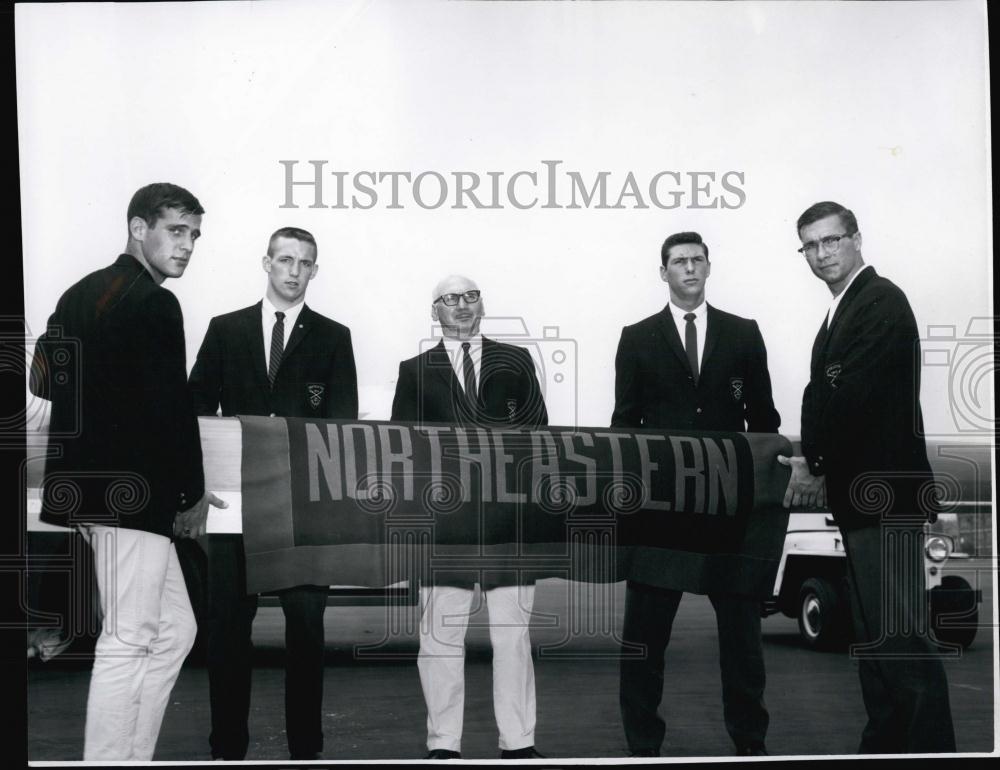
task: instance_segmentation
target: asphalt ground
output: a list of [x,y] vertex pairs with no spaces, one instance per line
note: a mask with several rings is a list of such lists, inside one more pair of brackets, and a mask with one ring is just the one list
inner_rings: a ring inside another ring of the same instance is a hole
[[[627,753],[618,710],[618,642],[624,603],[624,586],[594,586],[547,579],[538,583],[532,627],[537,697],[536,747],[550,758],[623,758]],[[417,760],[425,755],[425,710],[415,663],[417,644],[415,607],[329,607],[326,614],[327,658],[324,687],[325,760]],[[819,652],[807,649],[799,638],[795,620],[776,615],[762,621],[767,677],[766,699],[771,718],[767,744],[773,756],[854,754],[865,719],[856,667],[847,651]],[[733,750],[723,725],[714,613],[706,597],[687,595],[681,603],[668,652],[662,712],[669,726],[662,752],[665,757],[730,757]],[[983,589],[979,632],[973,645],[959,657],[945,660],[959,751],[979,753],[995,751],[995,650],[992,604],[995,573],[987,562],[963,564],[963,576]],[[57,658],[47,663],[32,662],[28,671],[28,759],[70,761],[81,758],[89,662]],[[254,628],[256,651],[248,760],[287,760],[283,711],[283,618],[278,607],[261,607]],[[209,701],[206,669],[189,661],[175,686],[154,759],[170,761],[208,761]],[[499,756],[492,709],[491,660],[485,612],[471,618],[467,641],[465,726],[462,749],[464,759],[490,759]]]

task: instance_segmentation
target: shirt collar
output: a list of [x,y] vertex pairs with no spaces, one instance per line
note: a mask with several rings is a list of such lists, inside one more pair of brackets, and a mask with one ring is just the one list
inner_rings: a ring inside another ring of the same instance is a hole
[[442,336],[445,347],[450,356],[454,356],[461,347],[464,342],[470,342],[470,350],[478,348],[482,346],[482,337],[481,333],[477,333],[473,337],[466,339],[460,339],[448,336]]
[[[286,323],[291,324],[295,324],[304,306],[304,299],[284,311],[284,318]],[[262,315],[267,320],[274,321],[277,310],[265,295],[262,301]]]
[[705,316],[707,304],[704,300],[697,307],[690,311],[684,310],[676,306],[671,302],[668,302],[668,307],[670,310],[671,314],[675,320],[684,320],[684,315],[690,312],[695,314],[695,322],[700,321]]

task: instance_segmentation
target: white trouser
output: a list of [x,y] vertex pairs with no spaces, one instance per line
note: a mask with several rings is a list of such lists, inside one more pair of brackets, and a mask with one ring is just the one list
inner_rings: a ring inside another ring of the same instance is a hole
[[[469,589],[445,586],[421,589],[422,614],[418,668],[427,710],[428,749],[460,750],[463,722],[464,698],[464,643],[474,592]],[[489,616],[489,629],[493,652],[493,691],[494,711],[499,733],[499,748],[506,750],[515,750],[533,745],[536,716],[534,675],[529,634],[529,624],[534,595],[534,585],[498,587],[479,593],[485,601]]]
[[85,529],[92,549],[103,618],[102,630],[96,646],[88,698],[83,759],[151,761],[168,699],[181,667],[194,642],[197,629],[175,547],[167,537],[143,531],[88,525]]

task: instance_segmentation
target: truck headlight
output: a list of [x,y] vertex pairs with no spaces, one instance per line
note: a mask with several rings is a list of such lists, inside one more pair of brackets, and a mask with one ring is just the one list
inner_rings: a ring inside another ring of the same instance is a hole
[[930,536],[925,541],[925,551],[928,558],[935,562],[942,562],[947,559],[951,551],[951,547],[948,539],[941,536]]

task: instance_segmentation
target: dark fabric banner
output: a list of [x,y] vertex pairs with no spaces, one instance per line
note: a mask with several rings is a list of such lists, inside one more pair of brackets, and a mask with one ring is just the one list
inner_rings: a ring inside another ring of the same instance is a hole
[[765,597],[771,592],[789,515],[781,505],[789,470],[775,461],[778,454],[791,454],[790,442],[775,434],[697,433],[554,427],[529,431],[493,430],[446,425],[242,417],[243,526],[249,592],[256,593],[305,584],[381,587],[409,579],[434,584],[495,586],[553,577],[586,582],[611,582],[626,579],[696,593],[726,592]]

